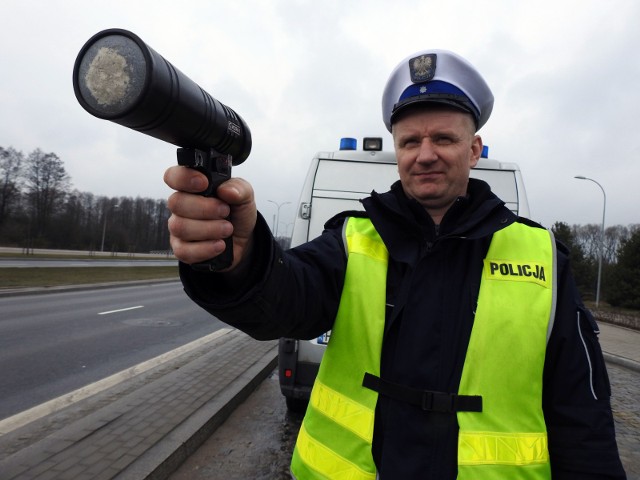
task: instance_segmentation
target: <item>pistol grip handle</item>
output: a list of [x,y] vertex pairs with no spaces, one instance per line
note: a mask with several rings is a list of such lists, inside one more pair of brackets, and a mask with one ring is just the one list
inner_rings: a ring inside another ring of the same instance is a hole
[[[207,188],[198,194],[207,197],[217,197],[217,188],[224,182],[231,178],[231,174],[232,156],[219,153],[213,149],[207,151],[190,148],[179,148],[177,151],[178,165],[185,166],[198,170],[206,176],[209,182]],[[191,265],[194,270],[213,272],[229,267],[233,261],[233,240],[231,236],[224,239],[226,248],[221,254],[209,260]]]

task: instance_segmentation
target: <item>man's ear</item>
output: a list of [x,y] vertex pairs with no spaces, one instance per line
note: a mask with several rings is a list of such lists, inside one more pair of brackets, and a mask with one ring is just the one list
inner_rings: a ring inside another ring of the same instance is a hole
[[470,167],[472,168],[476,166],[480,158],[483,148],[483,144],[482,139],[479,135],[475,135],[472,142],[471,149]]

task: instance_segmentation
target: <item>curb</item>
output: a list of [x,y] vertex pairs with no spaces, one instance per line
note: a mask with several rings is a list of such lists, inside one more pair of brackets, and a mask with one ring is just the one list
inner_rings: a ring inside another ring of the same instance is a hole
[[275,347],[238,378],[238,384],[228,389],[192,414],[190,418],[180,425],[153,448],[145,453],[133,464],[120,474],[118,478],[124,480],[164,480],[174,473],[180,465],[202,445],[242,402],[244,402],[259,385],[277,367],[277,347]]
[[617,365],[626,368],[630,369],[636,372],[640,373],[640,363],[633,360],[603,351],[603,355],[605,362]]

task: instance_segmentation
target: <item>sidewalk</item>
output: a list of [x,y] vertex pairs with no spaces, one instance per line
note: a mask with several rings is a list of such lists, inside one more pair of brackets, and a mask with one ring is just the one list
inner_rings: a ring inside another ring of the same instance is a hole
[[164,479],[197,448],[259,384],[277,365],[277,342],[259,342],[236,330],[227,329],[211,341],[174,359],[97,394],[0,436],[0,476],[2,480],[21,479],[91,480],[112,479]]
[[602,350],[606,361],[626,367],[640,373],[640,331],[630,329],[601,322],[599,323],[600,331],[599,338]]
[[[172,360],[56,412],[0,436],[0,477],[4,480],[25,479],[42,480],[165,479],[215,431],[238,405],[248,397],[262,380],[272,372],[277,363],[277,342],[259,342],[236,330],[229,329],[205,344]],[[607,360],[640,371],[640,332],[601,323],[600,340]]]

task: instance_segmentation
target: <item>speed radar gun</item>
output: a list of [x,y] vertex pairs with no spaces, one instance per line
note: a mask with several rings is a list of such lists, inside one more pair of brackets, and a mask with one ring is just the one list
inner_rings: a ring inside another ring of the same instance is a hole
[[[199,194],[206,196],[215,196],[218,186],[231,177],[231,166],[241,164],[249,155],[252,144],[250,131],[247,125],[236,112],[214,98],[131,32],[120,29],[108,29],[95,34],[81,49],[75,62],[73,73],[73,84],[76,97],[83,108],[97,118],[108,120],[178,146],[177,153],[178,164],[196,169],[206,175],[209,181],[207,189]],[[232,240],[228,237],[224,253],[213,259],[192,266],[197,270],[216,271],[231,265],[233,258]]]

